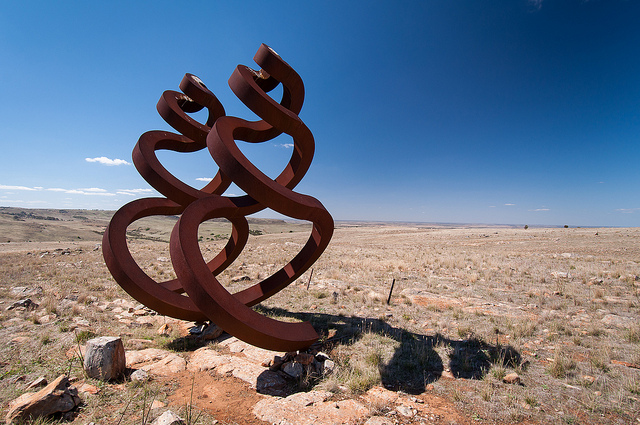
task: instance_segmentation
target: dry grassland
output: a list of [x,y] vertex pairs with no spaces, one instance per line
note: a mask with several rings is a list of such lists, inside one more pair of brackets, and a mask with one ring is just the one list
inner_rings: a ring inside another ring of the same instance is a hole
[[[384,225],[339,223],[330,246],[313,268],[290,286],[256,308],[264,314],[286,320],[310,320],[319,332],[325,349],[339,365],[336,373],[325,378],[298,382],[301,390],[317,387],[335,392],[337,397],[352,397],[375,385],[414,394],[428,392],[443,396],[475,423],[640,423],[640,239],[639,228],[450,228],[421,225]],[[25,217],[14,219],[15,210],[0,210],[0,237],[13,240],[0,243],[0,336],[5,342],[0,348],[0,399],[3,416],[8,402],[25,391],[18,378],[25,375],[25,383],[41,375],[51,379],[63,373],[83,377],[79,363],[64,354],[92,335],[121,335],[128,349],[146,338],[154,347],[175,347],[175,337],[158,336],[155,328],[120,319],[109,309],[100,309],[107,302],[131,299],[112,279],[96,246],[109,216],[96,211],[94,216],[56,223],[75,230],[75,236],[56,230],[56,240],[41,235],[57,221]],[[259,220],[250,226],[254,231],[242,255],[219,279],[233,292],[270,275],[296,255],[308,236],[308,225]],[[171,218],[135,222],[130,228],[129,243],[134,256],[150,276],[163,281],[173,276],[167,242]],[[87,398],[75,423],[118,423],[117,412],[132,404],[121,423],[141,423],[141,389],[128,381],[116,386],[90,380],[103,390],[96,396]],[[207,222],[201,229],[201,248],[205,258],[212,258],[223,246],[230,227],[224,222]],[[160,400],[169,398],[175,387],[151,383],[148,389]],[[15,301],[28,297],[40,305],[36,310],[8,309]],[[520,376],[521,384],[503,384],[503,377],[514,371]],[[234,283],[231,278],[241,275],[250,279]],[[393,280],[395,284],[389,305],[386,301]],[[87,216],[73,211],[59,217]],[[385,413],[386,406],[376,406],[377,413]],[[19,225],[13,229],[6,220]]]

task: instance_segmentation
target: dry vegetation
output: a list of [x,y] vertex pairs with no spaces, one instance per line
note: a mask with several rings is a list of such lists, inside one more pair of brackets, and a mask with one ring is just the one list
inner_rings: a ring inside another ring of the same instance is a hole
[[[431,392],[442,396],[479,423],[637,423],[640,413],[640,229],[540,228],[450,228],[420,225],[339,224],[327,251],[315,265],[308,291],[309,272],[279,294],[256,307],[265,314],[285,320],[311,320],[322,337],[324,348],[338,364],[338,371],[322,380],[300,382],[301,389],[321,387],[347,398],[378,384],[409,393]],[[26,380],[42,375],[50,379],[62,373],[83,377],[78,362],[66,358],[65,352],[92,335],[120,334],[129,348],[139,338],[151,339],[156,346],[171,346],[172,338],[158,336],[152,327],[130,324],[99,308],[103,302],[131,298],[116,285],[103,264],[100,250],[94,250],[109,216],[99,212],[67,212],[59,216],[60,222],[35,218],[13,218],[17,210],[0,209],[0,239],[12,239],[0,245],[0,335],[6,343],[0,348],[0,401],[4,413],[8,402],[25,390],[16,379],[26,374]],[[233,292],[269,275],[295,256],[307,238],[308,226],[277,221],[252,222],[253,233],[243,254],[219,279]],[[167,240],[172,218],[136,221],[130,228],[130,248],[143,268],[152,277],[164,280],[172,276]],[[119,418],[112,415],[134,400],[123,423],[141,423],[142,389],[125,381],[118,387],[90,381],[103,389],[97,397],[87,398],[77,422],[116,423]],[[217,254],[230,230],[226,222],[207,222],[201,229],[201,247],[206,259]],[[85,231],[67,239],[61,230],[57,239],[41,239],[49,226],[60,225],[74,229]],[[35,310],[5,309],[27,295],[41,306]],[[175,388],[155,383],[144,389],[165,400]],[[501,379],[510,372],[518,372],[522,385],[505,385]],[[232,276],[247,275],[251,280],[232,283]],[[24,241],[61,240],[60,244],[19,242]],[[396,280],[390,304],[386,303],[392,280]],[[19,226],[11,234],[8,219]]]

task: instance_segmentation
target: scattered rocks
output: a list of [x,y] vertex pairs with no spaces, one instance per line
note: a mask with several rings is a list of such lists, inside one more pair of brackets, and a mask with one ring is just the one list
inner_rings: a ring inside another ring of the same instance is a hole
[[71,385],[66,376],[62,375],[41,390],[35,393],[25,393],[10,403],[6,417],[6,423],[11,424],[41,417],[45,417],[57,413],[64,413],[72,410],[82,402],[78,396],[77,389]]
[[122,375],[125,369],[126,362],[124,347],[122,341],[119,337],[99,337],[87,341],[86,351],[84,359],[84,368],[88,376],[105,381],[116,379]]
[[368,409],[358,401],[352,400],[330,401],[332,393],[325,391],[311,391],[307,392],[296,393],[284,398],[266,398],[257,403],[253,409],[253,413],[261,420],[271,423],[278,423],[282,424],[293,423],[300,425],[352,423],[369,413]]

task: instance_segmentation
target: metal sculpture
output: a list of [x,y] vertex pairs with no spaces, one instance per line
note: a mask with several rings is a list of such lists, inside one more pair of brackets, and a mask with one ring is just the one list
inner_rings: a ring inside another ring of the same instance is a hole
[[[294,323],[278,321],[255,312],[251,307],[277,293],[303,274],[319,257],[327,246],[333,232],[333,219],[318,199],[292,191],[311,165],[315,144],[311,132],[298,116],[304,100],[304,85],[299,75],[271,48],[262,44],[253,59],[262,68],[258,71],[242,65],[237,66],[229,80],[229,86],[238,98],[262,120],[250,121],[226,115],[223,106],[212,92],[194,75],[186,74],[179,86],[183,93],[165,90],[157,105],[157,110],[166,122],[181,134],[162,131],[149,131],[141,136],[133,151],[133,162],[143,178],[166,198],[146,198],[133,201],[125,205],[115,213],[104,234],[102,247],[106,264],[117,283],[135,299],[161,314],[185,320],[199,321],[210,320],[229,333],[251,344],[267,349],[288,351],[306,348],[318,339],[318,335],[308,322]],[[231,294],[215,278],[238,257],[247,242],[249,231],[246,216],[268,208],[289,217],[313,223],[311,235],[302,249],[290,262],[272,275],[247,289]],[[156,215],[180,215],[170,237],[170,255],[177,279],[159,283],[147,275],[134,260],[127,245],[126,230],[131,223],[141,218]],[[219,169],[213,180],[201,189],[194,188],[181,181],[164,168],[155,153],[162,149],[180,152],[193,152],[207,148]],[[269,178],[245,157],[237,146],[236,141],[259,143],[272,139],[285,132],[293,138],[294,146],[292,156],[283,171],[274,179]],[[198,228],[201,223],[212,218],[227,218],[232,224],[232,233],[225,247],[208,264],[203,258],[198,245]],[[245,192],[246,196],[230,197],[222,195],[232,182]],[[187,114],[208,109],[207,123],[200,123]],[[282,83],[282,100],[278,103],[267,93]]]

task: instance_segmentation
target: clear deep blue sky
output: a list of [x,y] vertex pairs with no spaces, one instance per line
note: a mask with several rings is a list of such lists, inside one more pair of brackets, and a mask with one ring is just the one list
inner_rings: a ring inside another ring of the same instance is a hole
[[[138,196],[156,196],[131,164],[131,151],[143,131],[169,128],[154,109],[163,90],[176,89],[185,72],[199,76],[224,104],[228,114],[250,119],[254,116],[232,94],[226,83],[237,63],[255,67],[252,58],[260,43],[268,44],[296,69],[306,84],[306,101],[300,116],[316,137],[316,154],[310,170],[296,190],[319,198],[336,219],[599,226],[640,226],[640,2],[615,0],[392,1],[314,2],[175,2],[171,1],[45,2],[8,0],[0,3],[0,146],[0,207],[116,209]],[[159,154],[166,166],[189,185],[202,186],[218,169],[205,151],[195,154]],[[276,176],[290,155],[290,138],[284,137],[242,150],[268,175]],[[227,193],[240,194],[237,187]]]

